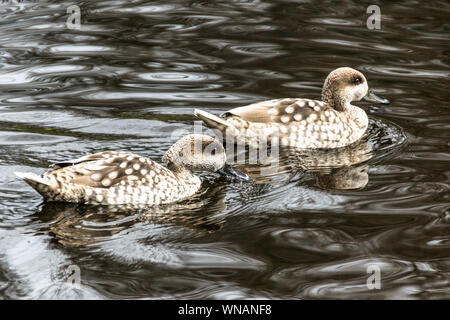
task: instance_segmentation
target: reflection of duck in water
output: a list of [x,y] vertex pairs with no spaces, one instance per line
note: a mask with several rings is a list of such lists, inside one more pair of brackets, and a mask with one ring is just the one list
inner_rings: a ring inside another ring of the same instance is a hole
[[368,89],[367,81],[363,74],[356,70],[346,67],[333,70],[325,80],[322,92],[322,101],[299,98],[288,98],[265,101],[229,110],[218,117],[205,111],[195,110],[195,115],[201,119],[209,126],[220,130],[225,138],[238,138],[238,142],[251,143],[276,139],[281,145],[302,148],[338,148],[350,145],[360,139],[368,129],[368,117],[364,110],[351,104],[352,101],[358,101],[364,98],[372,102],[389,103],[386,99],[379,98]]
[[111,206],[84,204],[78,204],[63,202],[44,202],[38,213],[37,218],[48,223],[51,234],[61,243],[68,246],[79,246],[97,243],[110,238],[125,230],[131,229],[137,224],[144,222],[155,224],[171,225],[190,229],[196,232],[214,232],[222,228],[225,217],[219,213],[227,208],[225,200],[225,191],[223,186],[212,186],[208,185],[203,192],[194,196],[187,200],[177,203],[149,207],[144,205],[119,205]]
[[363,188],[368,182],[367,165],[364,164],[372,158],[373,154],[371,144],[364,140],[347,147],[327,150],[319,149],[306,149],[284,148],[280,149],[279,154],[274,155],[270,153],[267,157],[261,156],[256,163],[254,162],[249,163],[249,149],[244,150],[247,154],[241,157],[241,159],[246,159],[247,163],[237,165],[240,170],[248,174],[255,183],[263,184],[289,181],[293,175],[299,171],[316,177],[317,185],[324,189],[342,190]]
[[367,165],[361,165],[355,166],[343,167],[338,169],[334,169],[328,174],[317,174],[317,184],[320,188],[330,190],[344,190],[363,189],[367,184],[369,180],[368,171],[367,173],[368,167]]
[[304,171],[313,174],[316,178],[317,184],[321,189],[336,190],[362,189],[367,185],[369,177],[367,172],[368,166],[364,164],[373,157],[372,146],[366,141],[362,141],[354,145],[342,148],[329,150],[300,150],[294,151],[298,160],[298,164]]
[[39,176],[32,173],[16,173],[41,194],[48,201],[62,201],[80,203],[105,204],[138,204],[153,205],[171,203],[185,199],[193,195],[200,189],[201,181],[192,171],[208,171],[234,175],[248,181],[248,177],[237,172],[227,165],[225,151],[222,145],[212,137],[197,134],[193,134],[184,137],[177,141],[164,155],[163,161],[167,164],[167,168],[149,159],[131,153],[119,151],[102,152],[86,156],[78,159],[55,164],[53,169]]

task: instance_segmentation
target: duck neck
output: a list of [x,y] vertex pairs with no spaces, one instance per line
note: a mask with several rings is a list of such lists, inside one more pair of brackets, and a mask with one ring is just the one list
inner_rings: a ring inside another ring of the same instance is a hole
[[345,95],[338,91],[329,90],[329,88],[325,88],[322,92],[322,101],[325,102],[334,109],[346,115],[347,118],[352,119],[357,127],[364,131],[368,124],[368,119],[367,115],[364,110],[358,107],[351,104],[351,99],[348,99]]
[[322,98],[321,96],[322,101],[327,103],[330,106],[337,111],[343,112],[348,111],[350,104],[348,100],[338,91],[334,91],[330,90],[329,89],[324,87],[322,91]]
[[168,164],[167,162],[167,168],[173,172],[177,178],[178,178],[183,181],[188,183],[193,182],[195,182],[199,179],[193,173],[193,172],[182,165],[177,165],[173,162],[169,162]]

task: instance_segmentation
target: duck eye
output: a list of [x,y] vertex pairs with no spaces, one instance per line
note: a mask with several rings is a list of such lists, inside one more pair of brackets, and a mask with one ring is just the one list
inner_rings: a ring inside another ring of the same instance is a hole
[[216,148],[212,149],[211,153],[212,155],[216,155]]
[[362,78],[358,76],[357,76],[353,79],[353,83],[358,85],[358,84],[362,83]]

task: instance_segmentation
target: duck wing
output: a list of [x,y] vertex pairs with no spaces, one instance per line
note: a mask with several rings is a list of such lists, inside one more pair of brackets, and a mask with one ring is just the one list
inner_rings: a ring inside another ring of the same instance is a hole
[[225,120],[236,117],[249,122],[276,123],[285,123],[304,120],[308,118],[311,114],[316,114],[317,119],[322,111],[331,109],[323,102],[315,100],[298,98],[283,98],[259,102],[247,106],[235,108],[223,113],[220,117]]
[[55,181],[61,183],[71,183],[91,187],[101,187],[106,188],[118,185],[129,185],[134,186],[137,184],[153,184],[154,177],[164,175],[173,175],[169,170],[152,160],[132,153],[124,152],[109,151],[89,155],[76,159],[53,164],[53,169],[43,174],[42,179],[50,181]]

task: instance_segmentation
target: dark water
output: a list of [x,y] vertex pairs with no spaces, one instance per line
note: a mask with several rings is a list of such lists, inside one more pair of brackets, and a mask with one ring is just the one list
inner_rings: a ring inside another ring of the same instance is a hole
[[[81,31],[66,28],[68,2],[12,1],[0,4],[0,298],[226,298],[349,298],[353,299],[380,298],[421,299],[450,298],[450,195],[449,24],[450,6],[448,2],[379,1],[226,1],[220,2],[172,1],[122,1],[81,1]],[[369,135],[356,146],[343,151],[308,154],[285,149],[280,156],[280,169],[266,173],[266,164],[237,164],[255,179],[254,185],[236,184],[212,174],[202,174],[203,189],[192,199],[178,204],[153,208],[115,208],[62,204],[42,204],[40,196],[12,173],[16,171],[42,172],[52,163],[103,150],[127,150],[158,160],[174,141],[174,134],[192,133],[195,107],[216,113],[265,99],[284,97],[319,98],[324,77],[335,68],[348,65],[363,72],[376,93],[391,100],[390,106],[364,105],[371,118]],[[378,3],[383,17],[380,31],[366,29],[366,7]],[[367,282],[371,266],[381,270],[381,289],[368,289]],[[80,287],[67,285],[69,271],[73,264],[80,269]]]

